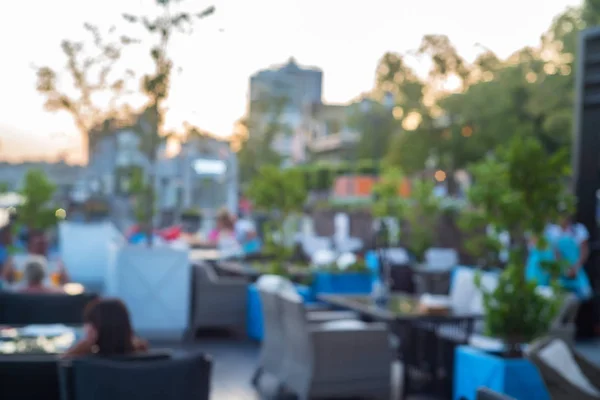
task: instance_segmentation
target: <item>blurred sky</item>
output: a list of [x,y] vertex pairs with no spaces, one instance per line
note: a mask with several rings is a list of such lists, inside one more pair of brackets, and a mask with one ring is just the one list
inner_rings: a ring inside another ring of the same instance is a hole
[[[191,36],[177,36],[172,56],[183,72],[175,78],[169,102],[169,123],[175,126],[186,120],[219,135],[230,135],[234,123],[245,111],[249,76],[257,70],[286,61],[292,55],[300,64],[318,66],[324,70],[324,97],[327,102],[345,102],[371,88],[378,59],[387,51],[407,51],[418,47],[421,37],[429,33],[446,33],[462,54],[471,60],[478,53],[475,43],[480,43],[505,57],[524,45],[535,45],[554,17],[568,6],[578,5],[581,0],[506,0],[502,2],[471,0],[222,0],[202,2],[186,0],[187,6],[199,10],[213,4],[218,8],[216,14],[202,23]],[[79,161],[79,137],[67,115],[46,113],[43,109],[41,96],[35,92],[35,75],[31,66],[47,64],[59,68],[63,62],[58,46],[62,39],[83,37],[82,24],[87,21],[106,27],[115,23],[121,24],[121,12],[154,13],[154,0],[20,0],[7,2],[0,14],[0,159],[54,157],[59,151],[68,152],[71,161]],[[129,68],[142,71],[147,68],[148,60],[143,52],[126,59]]]

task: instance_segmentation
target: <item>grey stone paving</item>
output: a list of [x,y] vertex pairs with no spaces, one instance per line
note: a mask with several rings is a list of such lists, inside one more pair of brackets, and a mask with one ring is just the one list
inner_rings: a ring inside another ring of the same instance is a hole
[[[260,395],[250,384],[251,377],[259,354],[259,344],[243,339],[232,337],[213,337],[199,337],[194,343],[180,344],[169,343],[168,347],[189,350],[200,350],[210,355],[214,362],[212,383],[211,400],[248,400],[271,399],[269,383],[264,383]],[[600,340],[577,344],[578,349],[592,361],[600,366]],[[400,365],[394,365],[394,380],[398,382],[400,374]],[[425,398],[411,396],[409,400],[420,400]],[[156,346],[163,347],[168,344],[156,343]],[[396,394],[392,400],[399,399]]]

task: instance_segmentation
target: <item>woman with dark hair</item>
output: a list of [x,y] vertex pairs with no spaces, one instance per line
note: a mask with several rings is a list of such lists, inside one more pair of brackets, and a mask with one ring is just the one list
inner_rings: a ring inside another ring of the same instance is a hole
[[89,355],[112,356],[117,356],[145,352],[149,349],[147,343],[135,336],[132,328],[128,311],[124,303],[118,299],[102,299],[94,301],[88,305],[84,314],[84,321],[85,337],[73,347],[64,354],[68,357]]

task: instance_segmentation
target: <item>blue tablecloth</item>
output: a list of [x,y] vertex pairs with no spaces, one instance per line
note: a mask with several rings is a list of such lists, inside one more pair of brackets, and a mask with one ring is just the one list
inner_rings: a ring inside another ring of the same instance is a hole
[[369,272],[339,272],[335,273],[325,272],[315,272],[313,280],[313,291],[315,294],[324,293],[347,294],[368,294],[372,292],[373,275]]
[[454,382],[454,400],[476,400],[477,389],[481,387],[487,387],[499,393],[503,393],[518,400],[551,400],[538,370],[531,362],[524,358],[516,359],[508,359],[487,353],[469,346],[459,346],[456,350],[455,359]]

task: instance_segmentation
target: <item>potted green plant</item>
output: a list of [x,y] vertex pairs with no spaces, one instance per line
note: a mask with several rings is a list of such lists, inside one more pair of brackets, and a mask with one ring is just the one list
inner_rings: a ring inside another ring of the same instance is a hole
[[419,262],[423,261],[426,250],[433,246],[435,242],[436,227],[442,211],[441,201],[434,193],[435,184],[431,181],[423,179],[411,179],[411,190],[407,199],[400,198],[399,191],[404,178],[399,170],[389,169],[384,172],[381,182],[375,187],[376,201],[373,207],[374,215],[381,218],[388,217],[395,217],[399,221],[407,223],[408,229],[407,240],[405,244]]
[[409,237],[408,248],[419,262],[424,262],[424,258],[425,252],[435,244],[435,235],[437,225],[442,211],[440,198],[434,194],[435,182],[423,179],[416,179],[412,181],[411,190],[407,206],[405,212],[405,218],[409,227]]
[[[485,331],[487,335],[502,340],[504,350],[500,356],[469,348],[459,348],[457,354],[455,383],[459,381],[458,396],[468,395],[478,385],[488,386],[488,382],[475,379],[483,374],[473,374],[473,370],[489,371],[501,365],[508,375],[497,381],[492,389],[508,394],[516,398],[548,398],[542,382],[534,366],[521,357],[522,345],[548,332],[551,322],[556,316],[563,299],[560,290],[554,281],[554,296],[549,298],[540,293],[535,282],[527,282],[525,275],[529,237],[537,238],[535,246],[545,250],[544,230],[547,222],[556,219],[560,206],[573,205],[573,196],[567,191],[566,182],[569,175],[568,153],[562,151],[551,155],[546,153],[538,141],[530,137],[516,136],[507,147],[499,149],[487,159],[475,165],[471,169],[475,183],[468,193],[471,208],[469,212],[477,213],[498,230],[506,231],[510,234],[509,263],[500,274],[494,291],[487,291],[482,288],[480,274],[476,275],[476,284],[483,293]],[[513,382],[527,382],[527,388],[506,384],[511,378]],[[559,267],[557,262],[549,262],[544,265],[554,271]]]
[[489,224],[485,213],[480,210],[466,210],[458,215],[458,225],[462,232],[465,238],[464,245],[466,252],[474,262],[476,266],[484,270],[500,267],[502,263],[500,259],[500,253],[502,250],[502,245],[498,239],[497,235],[488,234]]
[[269,254],[274,262],[286,264],[293,252],[295,230],[290,225],[294,217],[298,217],[302,214],[308,195],[302,173],[299,169],[283,169],[273,166],[262,166],[260,170],[258,176],[249,183],[248,196],[256,209],[269,212],[270,216],[270,222],[265,236],[265,252]]
[[[295,231],[290,226],[290,222],[294,217],[302,214],[307,197],[306,184],[303,173],[300,169],[283,169],[270,165],[260,167],[258,175],[249,183],[247,194],[256,209],[269,214],[269,221],[265,223],[263,250],[264,260],[255,266],[260,272],[290,277],[288,265],[293,253]],[[262,340],[262,315],[257,287],[253,284],[248,287],[248,336],[257,340]],[[298,290],[308,302],[313,295],[308,288],[298,285]]]
[[52,201],[57,187],[50,181],[42,170],[32,169],[26,173],[20,194],[23,196],[23,203],[17,207],[17,212],[19,224],[25,227],[27,231],[27,248],[30,253],[46,255],[48,247],[47,231],[57,224],[56,207],[52,207]]
[[203,215],[201,210],[196,208],[191,208],[184,210],[181,214],[181,221],[183,225],[185,232],[194,233],[198,232],[201,228],[202,220]]
[[371,292],[372,288],[372,274],[363,259],[358,259],[348,265],[340,265],[339,261],[330,265],[321,267],[314,273],[313,284],[313,293],[339,293],[366,294]]

